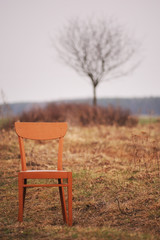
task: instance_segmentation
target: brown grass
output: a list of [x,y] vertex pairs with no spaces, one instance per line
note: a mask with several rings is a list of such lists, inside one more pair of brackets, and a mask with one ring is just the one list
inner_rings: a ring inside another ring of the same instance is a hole
[[[69,228],[63,224],[58,193],[57,188],[34,188],[27,191],[24,216],[24,223],[17,223],[18,202],[17,173],[20,167],[20,159],[17,137],[13,130],[7,131],[1,130],[0,139],[0,207],[0,239],[118,239],[160,239],[160,165],[160,122],[155,124],[141,125],[132,128],[112,126],[101,126],[79,127],[70,125],[64,143],[63,168],[72,170],[73,174],[73,227]],[[56,166],[57,148],[56,143],[52,142],[25,141],[25,145],[27,154],[28,168],[35,169],[51,169]]]

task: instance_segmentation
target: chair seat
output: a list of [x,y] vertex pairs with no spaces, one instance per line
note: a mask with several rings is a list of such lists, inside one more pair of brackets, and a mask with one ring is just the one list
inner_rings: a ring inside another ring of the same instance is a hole
[[23,179],[37,179],[41,178],[45,179],[54,178],[58,179],[60,178],[64,179],[62,178],[69,178],[67,177],[71,176],[72,172],[70,172],[62,170],[28,170],[24,171],[21,171],[20,170],[19,175],[21,175]]
[[24,171],[19,171],[22,172],[28,172],[26,173],[35,172],[33,173],[38,172],[42,173],[45,172],[49,172],[47,173],[54,172],[67,172],[69,171],[59,170],[28,170]]

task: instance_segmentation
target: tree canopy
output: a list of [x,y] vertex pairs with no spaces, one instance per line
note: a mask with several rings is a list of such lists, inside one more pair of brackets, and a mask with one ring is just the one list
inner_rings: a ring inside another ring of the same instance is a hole
[[87,76],[91,81],[93,88],[93,104],[96,105],[96,86],[103,81],[107,81],[111,79],[120,77],[125,75],[129,73],[138,65],[138,61],[134,59],[137,53],[139,48],[139,44],[125,32],[123,27],[115,23],[112,19],[107,20],[97,20],[89,19],[85,20],[77,19],[70,20],[59,34],[56,48],[57,48],[59,55],[64,62],[71,67],[77,72],[82,75]]

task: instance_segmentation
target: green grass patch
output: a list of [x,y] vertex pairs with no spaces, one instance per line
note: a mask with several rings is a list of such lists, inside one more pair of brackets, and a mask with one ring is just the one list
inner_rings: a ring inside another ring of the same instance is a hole
[[151,124],[157,123],[159,120],[157,117],[139,117],[139,119],[138,123],[142,125]]

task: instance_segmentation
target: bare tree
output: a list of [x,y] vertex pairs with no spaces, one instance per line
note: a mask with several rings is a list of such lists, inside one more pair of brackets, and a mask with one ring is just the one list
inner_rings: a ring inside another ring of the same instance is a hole
[[96,90],[97,86],[103,81],[107,81],[113,78],[117,78],[126,75],[130,72],[136,67],[138,62],[133,61],[138,49],[138,44],[125,33],[123,28],[115,23],[110,19],[109,21],[103,20],[94,20],[88,19],[87,21],[83,21],[79,19],[70,20],[58,37],[58,43],[56,47],[60,56],[62,60],[76,71],[82,75],[86,76],[90,79],[93,89],[93,105],[97,105]]

